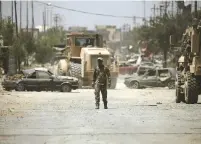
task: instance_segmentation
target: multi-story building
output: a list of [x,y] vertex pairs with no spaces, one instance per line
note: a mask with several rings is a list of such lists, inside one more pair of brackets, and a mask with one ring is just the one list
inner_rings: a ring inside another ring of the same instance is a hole
[[110,25],[96,25],[95,27],[96,31],[102,34],[104,38],[104,40],[109,41],[113,41],[120,40],[120,34],[117,29],[116,26]]
[[76,32],[74,31],[78,32],[87,31],[88,30],[87,27],[82,27],[76,26],[72,26],[68,28],[68,31],[73,31]]
[[118,49],[120,45],[121,36],[121,32],[119,28],[118,30],[117,27],[112,25],[96,25],[95,27],[96,31],[103,35],[103,41],[104,39],[107,43],[108,47],[112,48],[114,51],[117,47]]

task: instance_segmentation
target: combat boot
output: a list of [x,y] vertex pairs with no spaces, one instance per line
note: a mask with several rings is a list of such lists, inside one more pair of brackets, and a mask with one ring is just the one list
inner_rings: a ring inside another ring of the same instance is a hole
[[99,109],[99,103],[96,103],[96,108],[94,109]]
[[104,109],[108,109],[107,104],[107,102],[104,102]]

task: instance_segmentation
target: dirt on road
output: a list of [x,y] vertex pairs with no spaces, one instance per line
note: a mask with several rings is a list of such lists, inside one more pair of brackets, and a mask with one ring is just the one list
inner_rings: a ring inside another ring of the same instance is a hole
[[103,109],[103,105],[101,102],[101,108],[95,111],[94,94],[93,90],[77,90],[71,93],[45,92],[7,92],[0,96],[0,106],[1,110],[0,121],[0,144],[55,144],[71,143],[75,144],[85,143],[96,144],[94,143],[103,144],[109,143],[114,144],[121,144],[125,143],[130,144],[171,144],[187,144],[191,143],[196,144],[200,144],[201,138],[201,125],[200,104],[189,105],[183,104],[176,104],[174,101],[175,90],[157,89],[132,90],[130,89],[108,90],[108,110]]

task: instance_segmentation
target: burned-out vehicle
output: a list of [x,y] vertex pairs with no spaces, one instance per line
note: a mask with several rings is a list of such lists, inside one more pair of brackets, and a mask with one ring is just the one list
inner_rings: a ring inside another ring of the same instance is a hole
[[146,66],[140,65],[138,68],[136,73],[134,73],[138,76],[144,75],[147,70],[150,70],[156,68],[151,66]]
[[176,70],[169,68],[165,68],[161,69],[147,69],[145,73],[142,75],[137,75],[125,78],[124,84],[129,88],[137,89],[141,88],[154,87],[168,87],[170,89],[174,89],[175,87],[175,76],[176,78],[174,71]]
[[32,69],[24,70],[19,74],[18,74],[17,78],[13,78],[14,76],[11,78],[13,79],[5,78],[3,79],[2,85],[5,90],[10,90],[23,91],[27,90],[28,91],[41,91],[45,90],[46,91],[50,91],[48,90],[54,91],[71,92],[73,88],[73,90],[77,89],[79,84],[77,78],[66,76],[59,76],[53,75],[53,73],[47,69],[45,68],[36,68]]
[[119,74],[123,75],[128,74],[130,75],[136,72],[138,67],[130,63],[126,62],[123,62],[119,64]]

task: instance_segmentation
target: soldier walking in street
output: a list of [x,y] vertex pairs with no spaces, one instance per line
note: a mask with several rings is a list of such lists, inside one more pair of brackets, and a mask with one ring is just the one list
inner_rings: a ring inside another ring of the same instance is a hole
[[104,104],[104,109],[105,109],[109,108],[107,106],[107,83],[109,88],[111,86],[111,82],[110,71],[107,67],[105,67],[103,63],[103,60],[100,56],[97,60],[98,65],[95,69],[93,74],[93,78],[92,87],[95,88],[95,93],[96,109],[99,109],[100,95],[100,91],[102,95],[102,99]]

